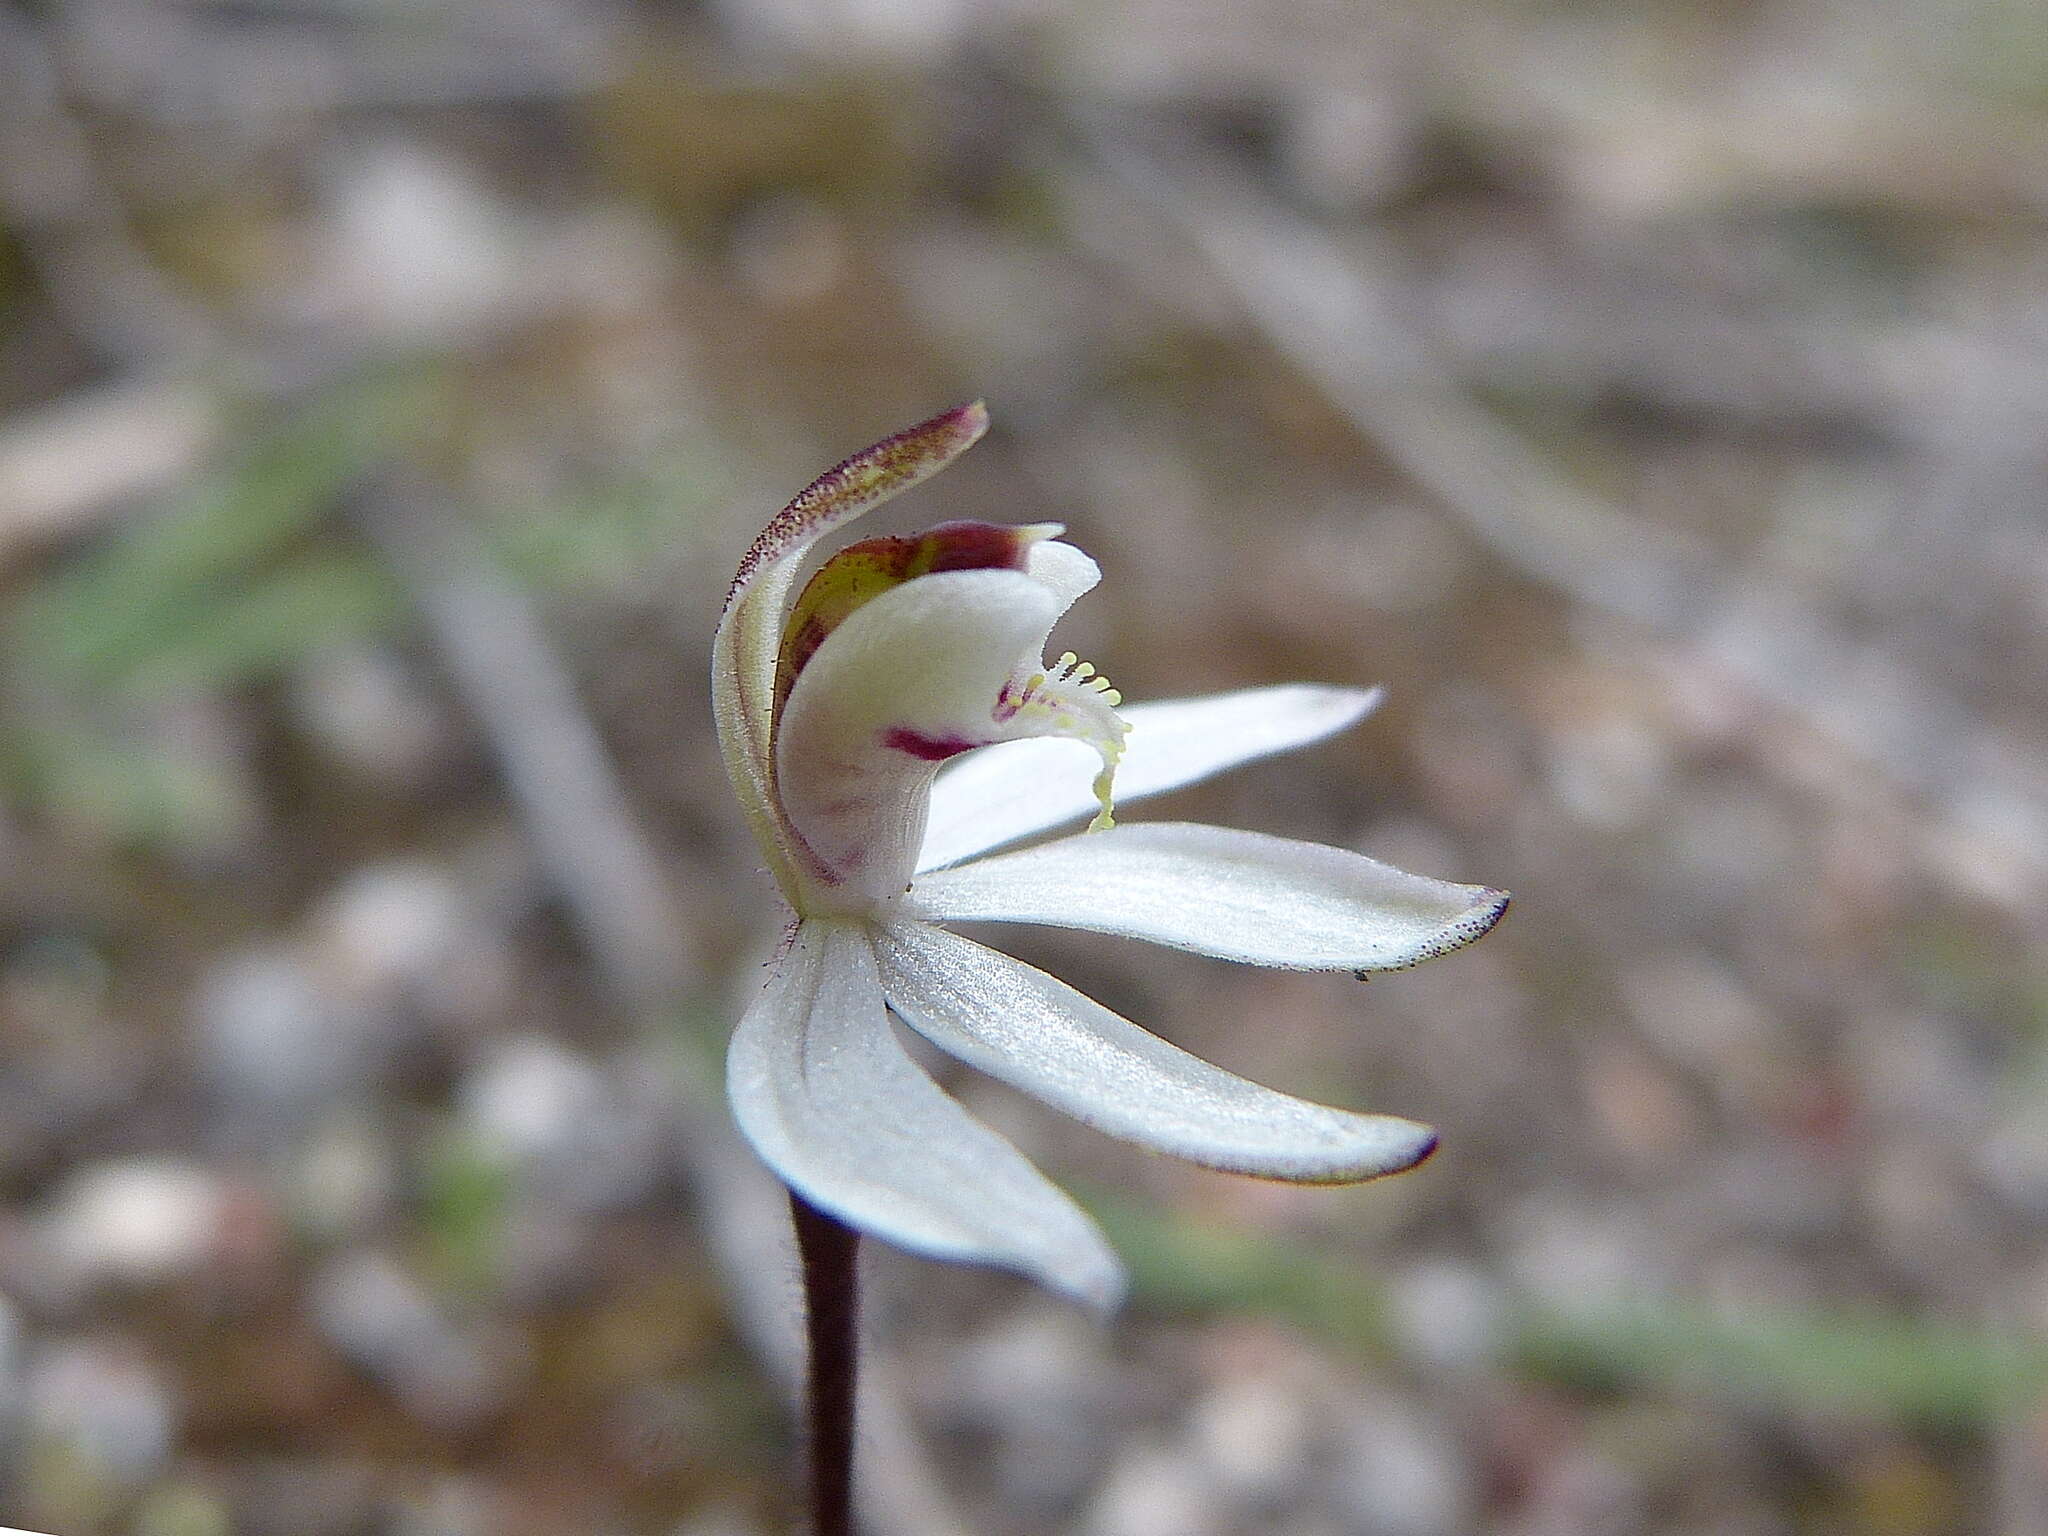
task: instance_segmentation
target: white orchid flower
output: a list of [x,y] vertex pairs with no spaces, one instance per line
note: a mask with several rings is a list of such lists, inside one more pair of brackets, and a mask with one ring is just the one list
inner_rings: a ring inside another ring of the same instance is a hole
[[[1202,1062],[1036,969],[947,930],[947,922],[1046,924],[1113,933],[1262,966],[1361,973],[1406,967],[1474,940],[1501,916],[1505,893],[1407,874],[1351,852],[1244,831],[1176,823],[1109,826],[1111,783],[1126,803],[1331,734],[1365,715],[1377,692],[1293,684],[1130,708],[1071,653],[1049,666],[1041,659],[1049,629],[1100,572],[1051,525],[945,524],[917,538],[856,543],[824,564],[792,605],[797,566],[819,537],[941,468],[981,436],[988,418],[978,402],[907,430],[829,470],[770,524],[743,559],[716,636],[713,682],[718,729],[730,777],[795,920],[764,988],[731,1039],[727,1085],[739,1125],[761,1157],[803,1199],[849,1226],[926,1256],[1009,1267],[1098,1308],[1120,1296],[1123,1272],[1095,1224],[1006,1141],[967,1115],[904,1051],[889,1016],[959,1059],[1112,1135],[1210,1167],[1298,1183],[1353,1183],[1411,1169],[1435,1149],[1435,1132],[1409,1120],[1323,1107],[1263,1088]],[[1093,811],[1090,830],[1017,851],[981,856]]]

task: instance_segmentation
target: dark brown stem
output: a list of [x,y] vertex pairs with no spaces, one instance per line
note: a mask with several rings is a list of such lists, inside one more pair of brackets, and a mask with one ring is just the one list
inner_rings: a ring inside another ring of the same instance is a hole
[[858,1318],[857,1252],[859,1233],[791,1192],[791,1205],[801,1259],[807,1311],[809,1366],[806,1391],[812,1521],[814,1536],[854,1536],[852,1485]]

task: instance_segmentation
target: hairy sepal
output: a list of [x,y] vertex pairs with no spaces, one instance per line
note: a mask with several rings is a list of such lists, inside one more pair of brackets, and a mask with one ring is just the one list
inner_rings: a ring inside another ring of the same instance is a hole
[[713,710],[725,765],[746,819],[784,896],[796,905],[811,861],[777,806],[772,748],[776,666],[784,614],[802,558],[821,537],[942,469],[983,435],[989,423],[985,406],[978,400],[939,415],[864,449],[820,476],[773,518],[743,557],[730,589],[713,645]]

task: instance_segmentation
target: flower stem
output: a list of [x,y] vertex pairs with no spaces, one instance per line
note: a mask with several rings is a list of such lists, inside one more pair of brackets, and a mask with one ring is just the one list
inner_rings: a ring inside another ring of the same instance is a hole
[[807,1412],[812,1519],[815,1536],[855,1536],[851,1493],[857,1366],[857,1252],[859,1233],[791,1192],[791,1206],[800,1253],[807,1310],[809,1357]]

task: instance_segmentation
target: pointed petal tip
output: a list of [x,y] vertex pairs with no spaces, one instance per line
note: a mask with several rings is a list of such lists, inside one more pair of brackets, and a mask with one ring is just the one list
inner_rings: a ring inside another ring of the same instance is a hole
[[1128,1278],[1119,1264],[1106,1268],[1068,1277],[1035,1276],[1060,1295],[1080,1306],[1100,1322],[1107,1323],[1118,1313],[1127,1297],[1129,1286]]
[[1464,911],[1443,926],[1439,933],[1417,958],[1396,966],[1367,969],[1356,973],[1361,980],[1369,979],[1373,969],[1405,970],[1430,959],[1439,958],[1463,948],[1483,937],[1497,925],[1508,909],[1512,898],[1509,892],[1494,887],[1468,887],[1474,899]]
[[1370,1140],[1355,1161],[1334,1160],[1315,1170],[1282,1176],[1280,1181],[1308,1185],[1345,1186],[1366,1183],[1411,1172],[1429,1160],[1437,1152],[1441,1138],[1435,1127],[1395,1116],[1361,1113],[1353,1116],[1357,1121],[1370,1123]]
[[1497,888],[1479,887],[1473,907],[1455,927],[1452,947],[1459,947],[1484,935],[1500,922],[1511,903],[1511,893]]
[[949,421],[955,424],[955,430],[967,435],[969,442],[977,439],[987,431],[990,424],[990,416],[984,399],[977,398],[940,415],[936,421]]
[[1413,1170],[1434,1156],[1440,1146],[1440,1135],[1434,1127],[1418,1125],[1419,1135],[1417,1139],[1415,1154],[1406,1167],[1395,1171],[1404,1172]]
[[1464,948],[1487,934],[1497,925],[1510,905],[1511,894],[1494,887],[1467,887],[1472,892],[1473,900],[1465,910],[1443,926],[1439,933],[1415,959],[1395,966],[1362,970],[1356,973],[1361,980],[1368,979],[1374,969],[1406,970],[1427,960],[1438,958]]

